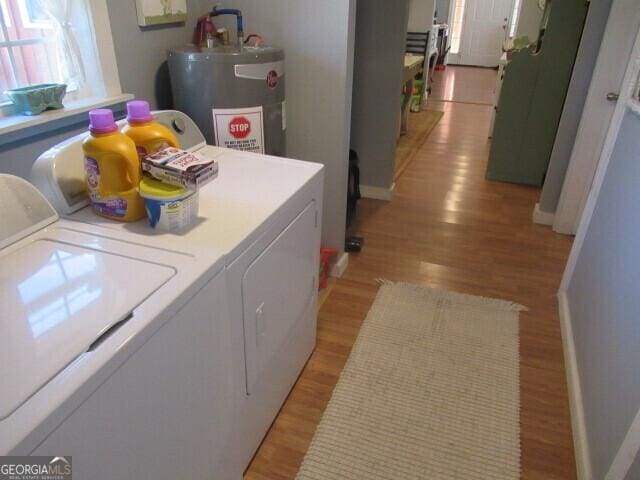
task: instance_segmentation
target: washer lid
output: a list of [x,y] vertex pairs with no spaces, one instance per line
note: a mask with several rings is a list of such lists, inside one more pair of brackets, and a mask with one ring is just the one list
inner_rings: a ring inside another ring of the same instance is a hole
[[0,420],[6,418],[74,360],[89,349],[106,332],[117,323],[129,318],[134,309],[176,273],[172,268],[79,247],[46,239],[34,241],[0,255],[0,338],[2,342],[0,349]]

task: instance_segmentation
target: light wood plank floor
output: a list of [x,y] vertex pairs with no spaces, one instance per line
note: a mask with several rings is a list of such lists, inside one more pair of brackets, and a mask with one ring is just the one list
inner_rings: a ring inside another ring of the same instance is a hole
[[[360,204],[354,232],[366,237],[365,249],[359,254],[351,256],[349,267],[344,277],[338,280],[319,313],[318,346],[244,477],[251,480],[274,480],[294,478],[361,325],[377,292],[376,277],[515,301],[530,307],[521,316],[521,429],[523,479],[575,479],[574,461],[556,294],[571,243],[571,238],[555,234],[548,228],[530,223],[532,209],[539,196],[539,189],[485,181],[484,175],[489,149],[487,138],[491,107],[473,104],[432,101],[429,108],[443,110],[445,115],[417,156],[397,183],[396,195],[391,203],[364,199]],[[450,68],[439,76],[434,93],[438,93],[456,69]],[[468,78],[473,76],[473,71],[464,71]],[[490,98],[485,90],[479,98]]]
[[436,80],[433,86],[432,93],[433,97],[444,101],[455,102],[465,102],[487,104],[493,105],[497,73],[496,69],[456,66],[447,66],[445,71],[436,73]]

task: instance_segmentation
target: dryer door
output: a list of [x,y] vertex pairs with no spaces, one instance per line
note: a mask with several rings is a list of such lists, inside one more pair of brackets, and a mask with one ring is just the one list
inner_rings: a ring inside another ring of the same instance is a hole
[[[243,277],[242,286],[247,383],[247,393],[251,393],[257,378],[278,356],[287,353],[282,350],[299,328],[299,323],[309,321],[309,305],[317,299],[317,251],[316,211],[315,202],[311,202],[248,267]],[[311,321],[316,318],[313,314]]]

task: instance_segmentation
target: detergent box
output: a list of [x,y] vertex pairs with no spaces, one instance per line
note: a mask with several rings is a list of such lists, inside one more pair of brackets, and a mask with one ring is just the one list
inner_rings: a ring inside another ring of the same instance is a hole
[[151,176],[170,185],[186,188],[190,190],[196,190],[205,184],[216,178],[218,174],[218,164],[214,157],[199,153],[191,152],[172,147],[167,147],[155,153],[145,156],[142,161],[142,170]]

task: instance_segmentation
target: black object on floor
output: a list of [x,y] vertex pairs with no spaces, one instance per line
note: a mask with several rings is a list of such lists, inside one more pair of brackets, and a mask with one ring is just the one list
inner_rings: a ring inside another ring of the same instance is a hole
[[358,164],[359,163],[357,154],[354,150],[350,150],[349,155],[348,187],[347,205],[346,226],[349,227],[353,221],[356,214],[357,202],[361,197],[359,186],[360,186],[360,172]]
[[347,236],[345,240],[345,252],[360,252],[364,244],[364,238],[356,236]]

